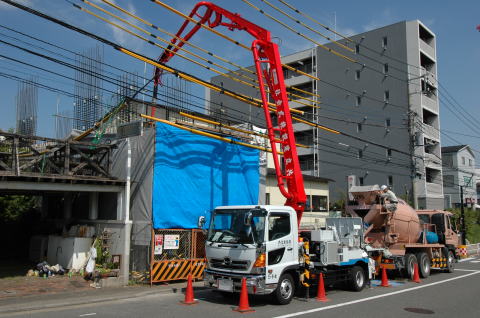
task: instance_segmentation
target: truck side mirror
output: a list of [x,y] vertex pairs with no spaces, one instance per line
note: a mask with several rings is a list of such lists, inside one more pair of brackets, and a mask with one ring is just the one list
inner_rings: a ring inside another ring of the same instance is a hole
[[250,226],[252,224],[252,220],[253,216],[252,212],[248,212],[245,217],[244,223],[246,226]]
[[200,216],[198,217],[197,226],[199,228],[203,228],[204,224],[205,224],[206,220],[205,216]]

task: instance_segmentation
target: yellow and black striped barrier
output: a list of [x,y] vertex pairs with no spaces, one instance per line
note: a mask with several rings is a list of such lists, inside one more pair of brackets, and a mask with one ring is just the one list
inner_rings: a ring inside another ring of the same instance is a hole
[[169,260],[154,262],[151,268],[151,283],[162,282],[187,279],[188,275],[191,274],[193,279],[198,279],[203,278],[203,272],[205,268],[206,263],[206,259],[183,259],[179,260]]

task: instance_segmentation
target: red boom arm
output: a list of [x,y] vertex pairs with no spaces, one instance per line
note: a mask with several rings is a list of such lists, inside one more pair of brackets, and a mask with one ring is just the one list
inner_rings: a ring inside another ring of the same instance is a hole
[[[198,2],[190,14],[190,19],[197,15],[200,19],[186,35],[181,37],[190,21],[188,19],[184,22],[169,46],[159,58],[160,62],[167,63],[184,44],[198,31],[202,24],[206,24],[210,27],[224,26],[232,31],[236,29],[246,31],[256,39],[252,43],[252,49],[263,105],[269,138],[272,151],[278,186],[283,196],[287,199],[285,205],[290,206],[296,211],[299,225],[305,206],[306,198],[303,179],[298,158],[292,122],[288,102],[281,61],[277,44],[271,42],[270,32],[251,22],[242,18],[238,14],[230,12],[210,2]],[[264,83],[269,87],[270,95],[276,106],[275,110],[278,121],[278,128],[274,128],[269,108],[267,94]],[[280,144],[283,155],[283,171],[278,158],[277,144]],[[155,87],[159,82],[162,70],[155,68]],[[202,7],[206,8],[204,14],[199,14],[198,10]],[[277,131],[280,138],[275,138]],[[223,22],[224,17],[229,22]]]

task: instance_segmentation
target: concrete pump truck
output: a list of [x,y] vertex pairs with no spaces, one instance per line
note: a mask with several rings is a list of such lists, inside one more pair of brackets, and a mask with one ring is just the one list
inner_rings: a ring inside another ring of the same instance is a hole
[[[371,268],[367,254],[364,249],[362,218],[328,218],[324,229],[302,229],[300,224],[306,201],[303,179],[298,158],[291,116],[278,46],[272,42],[270,32],[251,22],[210,2],[199,2],[194,8],[173,39],[170,45],[159,58],[160,62],[167,63],[184,44],[204,25],[212,28],[223,26],[233,31],[240,30],[248,32],[254,39],[251,46],[273,158],[278,186],[286,201],[285,206],[262,205],[258,206],[218,206],[212,213],[205,245],[206,249],[207,265],[204,278],[206,285],[224,292],[235,292],[241,290],[241,278],[246,278],[248,293],[253,294],[271,294],[278,304],[288,304],[299,287],[316,284],[320,273],[324,273],[326,283],[345,282],[355,291],[362,290],[371,274]],[[276,116],[277,126],[273,126],[272,113]],[[194,22],[193,26],[187,33],[186,29],[190,22]],[[156,70],[156,82],[157,84],[160,70]],[[192,17],[198,17],[200,21],[194,21]],[[268,93],[273,104],[269,103]]]

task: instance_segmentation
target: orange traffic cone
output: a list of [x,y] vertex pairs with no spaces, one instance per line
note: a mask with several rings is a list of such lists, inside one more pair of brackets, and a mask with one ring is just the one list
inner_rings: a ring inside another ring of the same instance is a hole
[[239,306],[232,310],[242,313],[254,312],[256,310],[251,309],[249,305],[248,298],[248,293],[246,283],[246,279],[244,276],[242,279],[242,283],[240,295],[240,299]]
[[316,300],[318,301],[325,302],[329,301],[326,296],[324,284],[323,273],[320,273],[319,278],[319,282],[317,292]]
[[191,274],[189,274],[187,280],[187,287],[185,293],[185,297],[184,301],[181,301],[181,304],[188,305],[193,305],[198,303],[198,301],[194,299],[194,296],[192,282],[192,278]]
[[382,268],[382,272],[381,285],[379,286],[384,287],[390,287],[391,285],[389,283],[387,275],[386,268],[384,267]]
[[413,282],[417,283],[421,283],[421,281],[419,277],[419,270],[418,265],[416,262],[414,265],[414,269]]

